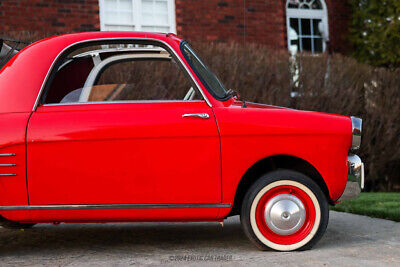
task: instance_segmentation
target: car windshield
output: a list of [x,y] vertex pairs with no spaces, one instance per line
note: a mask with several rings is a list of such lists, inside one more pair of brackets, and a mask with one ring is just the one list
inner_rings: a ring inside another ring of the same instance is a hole
[[217,77],[201,60],[187,42],[183,42],[181,48],[183,54],[187,61],[211,94],[216,98],[220,100],[226,100],[229,96],[224,86]]

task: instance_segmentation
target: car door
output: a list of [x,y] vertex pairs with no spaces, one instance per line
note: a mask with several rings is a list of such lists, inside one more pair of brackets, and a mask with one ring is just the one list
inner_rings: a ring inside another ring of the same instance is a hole
[[[128,103],[58,106],[41,106],[32,115],[29,123],[27,140],[29,197],[31,205],[62,204],[187,203],[220,203],[220,154],[218,133],[215,120],[211,109],[205,102]],[[201,113],[210,115],[208,119],[196,117],[183,117],[184,114]]]
[[[141,72],[135,74],[135,81],[129,86],[128,82],[112,80],[122,72],[111,72],[111,81],[103,78],[87,78],[84,88],[70,91],[60,102],[40,105],[30,118],[27,131],[27,168],[29,199],[31,205],[130,204],[146,204],[173,203],[177,204],[200,203],[221,203],[221,160],[219,135],[212,109],[203,98],[182,101],[163,93],[162,99],[155,99],[161,94],[159,90],[155,93],[154,88],[161,88],[162,92],[181,85],[181,80],[172,75],[170,67],[162,67],[156,66],[157,73],[168,72],[168,77],[153,85],[154,77],[148,68]],[[151,92],[152,96],[148,100],[142,94],[136,98],[139,88]],[[86,84],[88,80],[99,81],[99,84]],[[98,75],[106,75],[107,71],[100,69]],[[152,58],[149,54],[143,63],[147,62]],[[62,85],[56,82],[58,90]]]

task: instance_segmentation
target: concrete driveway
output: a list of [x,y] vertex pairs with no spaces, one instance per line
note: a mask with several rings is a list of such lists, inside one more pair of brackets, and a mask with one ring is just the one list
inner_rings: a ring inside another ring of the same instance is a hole
[[238,216],[226,220],[223,228],[217,223],[180,223],[166,224],[162,223],[118,224],[62,224],[58,226],[44,225],[39,225],[31,230],[23,231],[11,231],[0,228],[0,266],[23,265],[29,266],[42,265],[52,266],[59,265],[77,266],[88,265],[94,266],[139,265],[147,264],[152,265],[227,265],[302,266],[384,266],[393,265],[400,266],[400,223],[343,213],[331,212],[331,219],[326,234],[313,250],[304,252],[283,253],[258,251],[246,238],[241,229]]

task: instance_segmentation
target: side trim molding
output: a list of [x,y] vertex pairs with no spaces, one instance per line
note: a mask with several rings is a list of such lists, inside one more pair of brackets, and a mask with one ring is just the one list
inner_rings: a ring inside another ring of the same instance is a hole
[[227,208],[231,207],[231,204],[219,203],[193,203],[191,204],[110,204],[88,205],[36,205],[28,206],[0,206],[0,211],[9,211],[32,210],[79,210],[102,209],[178,209],[201,208]]

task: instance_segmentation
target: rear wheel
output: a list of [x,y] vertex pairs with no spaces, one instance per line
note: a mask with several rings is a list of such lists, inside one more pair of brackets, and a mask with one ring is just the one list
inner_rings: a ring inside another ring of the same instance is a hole
[[324,194],[318,185],[312,180],[306,176],[297,172],[286,170],[278,170],[267,174],[259,179],[256,183],[252,185],[246,194],[242,203],[241,218],[242,225],[245,232],[248,237],[256,246],[262,250],[269,249],[280,251],[304,250],[309,249],[322,237],[326,229],[329,219],[329,206]]

